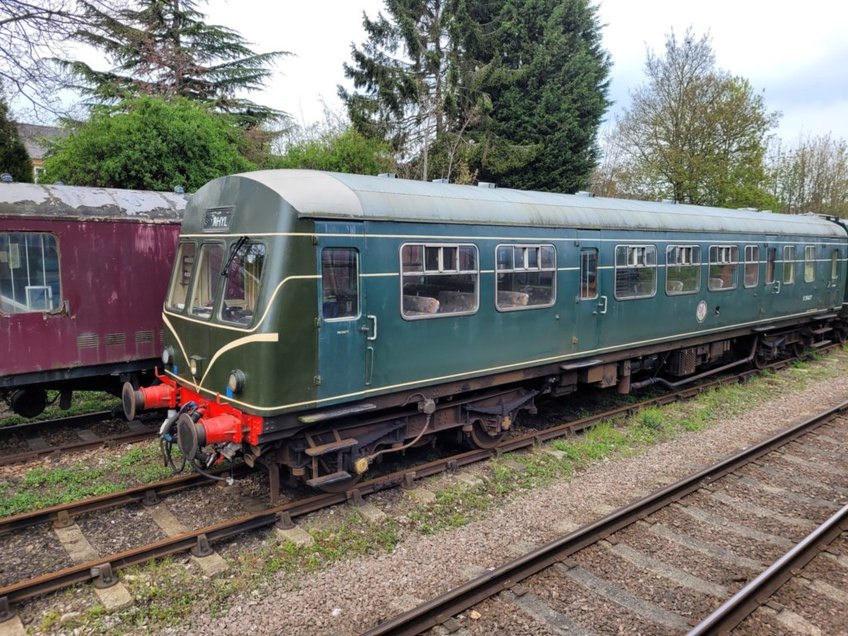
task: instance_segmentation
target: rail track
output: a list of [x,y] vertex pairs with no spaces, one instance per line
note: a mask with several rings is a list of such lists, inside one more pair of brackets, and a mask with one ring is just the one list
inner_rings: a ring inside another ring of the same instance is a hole
[[[386,634],[418,634],[443,623],[451,632],[463,626],[473,633],[510,632],[509,625],[487,623],[485,616],[508,616],[517,612],[546,633],[586,633],[616,631],[610,622],[599,629],[595,622],[600,616],[620,616],[617,627],[654,634],[700,634],[725,633],[769,600],[771,594],[847,527],[848,507],[808,494],[818,485],[836,482],[848,484],[848,469],[844,465],[844,445],[848,440],[848,400],[765,441],[476,578],[383,623],[366,632],[367,636]],[[779,548],[792,548],[728,601],[721,603],[730,589],[762,567]],[[718,582],[699,573],[699,560],[708,568],[719,562],[725,573]],[[833,515],[809,535],[798,531],[811,525],[809,518],[825,515]],[[778,475],[796,488],[770,486],[765,480]],[[472,610],[478,619],[460,624],[453,617]],[[848,488],[832,486],[824,488],[848,501]],[[822,483],[795,473],[820,470]],[[816,430],[826,425],[842,439],[833,440]],[[793,615],[795,627],[806,619]],[[726,517],[743,517],[744,525]],[[804,459],[797,454],[814,456],[816,461]],[[663,560],[673,553],[675,563]]]
[[[361,504],[364,496],[392,487],[413,487],[417,480],[485,460],[503,453],[536,446],[547,441],[572,434],[607,419],[635,412],[646,407],[688,398],[720,385],[742,381],[759,371],[753,370],[717,379],[670,393],[508,439],[494,448],[468,451],[380,476],[357,485],[346,492],[315,495],[268,507],[256,512],[196,529],[182,529],[161,540],[119,552],[82,560],[72,566],[0,587],[0,620],[13,616],[12,607],[34,597],[79,583],[94,582],[96,586],[107,587],[118,581],[115,570],[189,550],[201,559],[211,552],[210,545],[244,532],[274,525],[284,528],[291,527],[295,518],[341,503]],[[36,525],[51,522],[58,528],[72,526],[74,518],[87,513],[99,512],[134,503],[144,503],[152,509],[162,505],[163,498],[175,492],[211,483],[198,475],[184,475],[159,482],[136,487],[125,491],[35,511],[0,520],[0,535]],[[790,361],[782,361],[771,366],[775,369],[787,365]],[[239,466],[235,476],[243,475],[248,469]]]
[[[111,410],[0,427],[0,438],[7,450],[0,454],[0,466],[4,466],[28,463],[53,454],[70,453],[111,445],[138,442],[153,438],[158,432],[158,425],[153,419],[137,420],[130,422],[123,422],[117,430],[111,430],[104,433],[96,433],[91,427],[116,419]],[[17,451],[16,447],[26,449]],[[58,435],[61,439],[55,439]]]

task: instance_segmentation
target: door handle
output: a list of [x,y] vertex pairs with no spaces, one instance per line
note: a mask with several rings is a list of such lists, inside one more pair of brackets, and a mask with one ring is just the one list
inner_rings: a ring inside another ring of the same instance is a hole
[[373,333],[369,329],[370,334],[365,338],[369,341],[376,341],[378,333],[377,326],[377,317],[374,315],[367,315],[366,319],[373,322]]
[[608,297],[604,295],[599,297],[599,301],[597,306],[598,308],[598,313],[602,315],[607,313],[608,305]]

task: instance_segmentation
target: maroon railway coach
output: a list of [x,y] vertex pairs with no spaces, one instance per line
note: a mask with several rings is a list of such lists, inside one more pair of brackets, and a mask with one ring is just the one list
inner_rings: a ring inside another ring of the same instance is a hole
[[171,269],[186,194],[67,186],[0,183],[0,394],[15,412],[30,418],[44,410],[48,390],[59,390],[60,404],[67,409],[73,390],[100,390],[118,394],[123,381],[138,382],[143,374],[152,373],[162,347],[161,306]]

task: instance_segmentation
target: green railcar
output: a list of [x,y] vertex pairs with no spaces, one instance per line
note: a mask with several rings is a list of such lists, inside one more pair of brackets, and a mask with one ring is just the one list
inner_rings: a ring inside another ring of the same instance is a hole
[[403,448],[429,434],[450,429],[479,447],[496,443],[522,409],[532,409],[537,395],[563,396],[586,384],[627,391],[650,383],[681,384],[706,373],[748,362],[762,363],[797,348],[819,345],[845,335],[846,229],[833,218],[599,198],[297,170],[245,173],[214,180],[191,197],[184,218],[177,258],[164,308],[165,340],[163,384],[146,389],[124,388],[125,410],[168,406],[173,411],[164,430],[200,466],[237,454],[267,464],[275,477],[281,466],[316,487],[346,486],[382,453]]

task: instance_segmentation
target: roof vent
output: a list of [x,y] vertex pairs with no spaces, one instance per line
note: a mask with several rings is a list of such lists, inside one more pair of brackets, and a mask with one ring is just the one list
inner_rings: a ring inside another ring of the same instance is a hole
[[379,172],[378,177],[393,179],[396,178],[396,173],[388,172],[384,173],[380,173]]
[[56,180],[53,185],[59,186],[63,186],[65,184],[60,180]]
[[757,212],[759,208],[751,207],[740,207],[736,210],[742,211]]
[[181,185],[176,185],[174,189],[174,193],[177,194],[184,194],[185,190],[183,186]]
[[478,182],[478,187],[490,189],[494,189],[497,187],[496,183],[492,182]]
[[432,183],[446,184],[450,184],[449,179],[445,178],[440,178],[436,179],[432,179]]
[[593,193],[589,191],[581,191],[574,192],[575,196],[586,197],[594,197]]
[[668,204],[676,204],[677,202],[676,200],[668,198],[665,198],[661,200],[661,203]]
[[3,172],[5,173],[0,174],[0,180],[4,183],[12,183],[13,179],[11,174],[7,173]]

